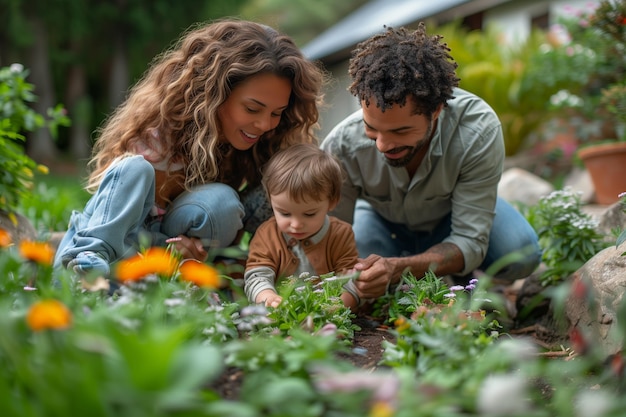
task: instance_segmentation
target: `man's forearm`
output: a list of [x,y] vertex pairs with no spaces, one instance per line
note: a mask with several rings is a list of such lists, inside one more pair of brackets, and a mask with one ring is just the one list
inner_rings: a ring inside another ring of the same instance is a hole
[[417,278],[422,278],[430,269],[438,276],[457,273],[461,272],[464,268],[464,258],[462,253],[458,247],[451,243],[441,243],[432,247],[425,252],[407,257],[393,258],[392,262],[394,266],[392,274],[392,282],[398,282],[404,272],[408,270]]

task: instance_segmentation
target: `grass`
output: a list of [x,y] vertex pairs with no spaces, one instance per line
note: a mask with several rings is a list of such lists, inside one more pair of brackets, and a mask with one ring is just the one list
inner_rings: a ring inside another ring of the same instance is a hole
[[28,194],[28,197],[22,200],[20,213],[29,219],[40,236],[44,238],[53,232],[65,231],[71,214],[72,210],[82,210],[90,196],[82,187],[83,179],[80,175],[56,174],[37,174],[34,179],[32,192]]

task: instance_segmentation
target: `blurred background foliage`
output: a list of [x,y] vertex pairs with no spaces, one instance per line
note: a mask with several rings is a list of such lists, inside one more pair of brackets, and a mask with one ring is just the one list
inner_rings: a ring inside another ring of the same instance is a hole
[[[57,165],[83,163],[89,156],[94,131],[111,111],[123,100],[128,87],[138,80],[153,58],[169,46],[191,25],[197,22],[232,16],[258,21],[272,26],[291,36],[301,47],[354,10],[365,4],[367,0],[237,0],[188,0],[181,2],[161,0],[0,0],[0,68],[18,62],[30,71],[28,81],[36,87],[35,93],[40,99],[32,105],[35,111],[42,114],[58,103],[63,103],[73,124],[60,130],[56,140],[44,129],[27,133],[26,151],[35,161],[50,166],[53,173]],[[442,34],[459,66],[458,71],[462,87],[481,96],[495,109],[503,123],[507,155],[511,156],[544,139],[546,122],[558,115],[550,105],[559,91],[566,91],[569,96],[583,96],[590,84],[597,93],[599,86],[589,82],[607,74],[616,74],[614,61],[623,66],[624,60],[605,52],[607,42],[581,23],[580,15],[559,22],[572,36],[568,42],[557,39],[551,31],[534,30],[526,39],[512,42],[496,27],[487,27],[480,31],[470,31],[455,21],[439,27],[429,23],[428,32]],[[584,101],[594,108],[595,100],[588,98]],[[573,50],[571,40],[582,46]]]
[[266,23],[292,36],[300,46],[365,2],[365,0],[317,0],[313,2],[305,0],[186,0],[182,2],[165,0],[0,0],[0,67],[6,67],[18,62],[31,71],[28,81],[36,87],[35,92],[39,99],[33,105],[34,111],[43,114],[56,103],[63,103],[72,122],[71,128],[61,129],[56,140],[44,129],[27,134],[27,152],[36,161],[50,166],[52,171],[61,160],[71,164],[86,160],[89,156],[94,130],[114,108],[123,100],[128,87],[138,80],[153,58],[169,46],[192,24],[228,16],[238,17]]

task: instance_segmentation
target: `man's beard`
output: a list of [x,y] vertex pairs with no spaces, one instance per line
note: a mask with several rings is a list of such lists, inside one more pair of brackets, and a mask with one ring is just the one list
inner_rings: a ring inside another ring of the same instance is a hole
[[385,157],[385,161],[392,167],[404,167],[408,165],[413,159],[424,147],[429,146],[431,133],[432,133],[432,123],[430,123],[429,127],[422,140],[419,141],[415,146],[411,147],[407,146],[394,149],[394,151],[401,152],[406,149],[411,149],[403,158],[395,159],[390,159]]

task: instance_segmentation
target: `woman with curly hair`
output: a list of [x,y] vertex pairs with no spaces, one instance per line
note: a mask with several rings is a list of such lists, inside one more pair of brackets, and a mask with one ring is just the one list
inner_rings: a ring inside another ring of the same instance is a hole
[[174,244],[183,257],[203,261],[208,258],[208,248],[232,245],[242,230],[252,231],[272,214],[260,183],[260,169],[276,151],[297,143],[316,143],[313,130],[317,125],[323,75],[321,69],[306,59],[290,38],[265,25],[234,19],[224,19],[190,28],[173,47],[157,57],[139,82],[131,89],[127,98],[112,114],[101,128],[93,150],[87,188],[93,195],[82,212],[72,213],[69,229],[60,243],[55,262],[83,275],[92,272],[108,277],[111,263],[137,252],[140,246],[162,246]]
[[[501,124],[495,112],[480,98],[458,87],[457,66],[441,36],[428,35],[422,22],[416,30],[389,28],[358,45],[348,66],[352,82],[348,90],[361,102],[361,109],[346,118],[322,141],[322,147],[340,159],[347,174],[339,203],[332,214],[353,225],[360,261],[355,267],[362,272],[355,284],[359,298],[377,298],[408,271],[419,278],[431,270],[439,276],[448,275],[466,284],[474,270],[493,272],[496,277],[510,281],[530,275],[539,263],[541,254],[536,233],[523,216],[505,201],[497,197],[497,186],[501,176],[505,153]],[[495,262],[512,253],[519,254],[497,270],[489,269]]]

